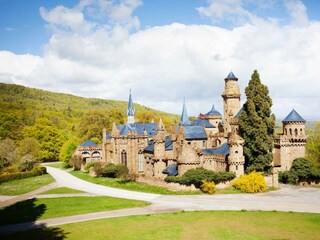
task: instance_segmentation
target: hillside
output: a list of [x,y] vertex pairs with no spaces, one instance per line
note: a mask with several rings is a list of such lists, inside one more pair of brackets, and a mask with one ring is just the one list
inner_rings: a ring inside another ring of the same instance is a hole
[[[124,101],[107,100],[92,98],[87,98],[79,97],[68,94],[56,93],[17,85],[0,83],[0,139],[11,138],[18,146],[25,139],[34,138],[39,143],[40,149],[44,150],[44,145],[49,145],[56,148],[62,147],[67,142],[71,140],[76,144],[89,138],[99,141],[103,127],[110,131],[113,122],[122,123],[127,119],[125,114],[128,102]],[[158,121],[161,117],[167,126],[178,122],[179,116],[158,111],[136,104],[136,118],[141,122],[147,122],[153,120]],[[60,154],[60,149],[50,149],[55,153],[51,156],[42,160],[54,160]],[[59,144],[52,143],[59,140]]]

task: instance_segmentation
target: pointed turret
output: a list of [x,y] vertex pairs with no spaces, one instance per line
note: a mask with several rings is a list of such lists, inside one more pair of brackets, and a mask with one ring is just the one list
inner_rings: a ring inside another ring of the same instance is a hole
[[181,116],[180,120],[179,125],[190,125],[190,121],[188,117],[187,112],[185,101],[185,99],[184,97],[183,103],[183,107]]
[[128,120],[128,124],[134,124],[135,122],[134,118],[135,112],[135,111],[134,107],[131,93],[131,89],[130,88],[129,99],[127,113]]

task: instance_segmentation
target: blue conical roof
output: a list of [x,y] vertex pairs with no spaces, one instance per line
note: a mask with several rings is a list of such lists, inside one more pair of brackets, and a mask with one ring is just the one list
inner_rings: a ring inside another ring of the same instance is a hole
[[288,115],[282,122],[307,122],[293,109]]
[[96,143],[91,140],[88,140],[86,141],[79,146],[83,147],[93,147],[98,146]]
[[129,99],[127,112],[127,116],[134,116],[135,112],[134,105],[133,107],[133,102],[131,94],[131,88],[130,90]]
[[225,79],[226,80],[238,80],[238,78],[234,75],[232,71],[231,71]]
[[221,113],[216,110],[214,106],[215,105],[213,105],[211,110],[206,114],[212,116],[216,115],[220,115],[221,117]]
[[181,116],[179,124],[182,125],[190,125],[190,122],[188,117],[187,112],[185,101],[185,98],[183,102],[183,107]]
[[239,111],[234,117],[236,119],[238,119],[243,111],[243,106]]

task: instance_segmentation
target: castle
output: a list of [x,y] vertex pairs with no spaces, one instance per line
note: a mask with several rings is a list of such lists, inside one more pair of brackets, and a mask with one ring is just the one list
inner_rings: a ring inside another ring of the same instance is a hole
[[[98,145],[89,140],[80,145],[76,152],[83,157],[84,163],[92,161],[100,161],[104,163],[125,164],[131,172],[153,178],[162,179],[167,176],[182,175],[189,169],[201,167],[215,171],[227,171],[234,172],[237,177],[244,174],[244,160],[243,149],[244,141],[239,134],[238,118],[241,114],[240,91],[238,84],[238,79],[231,71],[225,79],[225,88],[222,95],[223,101],[223,116],[213,107],[208,113],[199,115],[198,119],[192,122],[188,118],[186,105],[184,100],[182,112],[179,124],[169,134],[161,120],[157,123],[139,123],[135,121],[135,109],[130,91],[127,113],[127,124],[119,125],[113,124],[111,133],[103,130],[102,144]],[[305,156],[305,146],[307,137],[305,131],[305,120],[293,109],[290,114],[283,120],[283,133],[275,137],[274,144],[274,155],[273,166],[280,171],[289,170],[294,159]]]

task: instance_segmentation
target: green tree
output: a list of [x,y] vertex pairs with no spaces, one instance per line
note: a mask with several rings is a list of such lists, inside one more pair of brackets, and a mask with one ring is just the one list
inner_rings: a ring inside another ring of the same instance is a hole
[[19,143],[18,151],[20,156],[22,157],[28,155],[32,155],[37,161],[40,157],[40,145],[38,141],[34,138],[32,137],[29,137],[22,139]]
[[60,150],[59,156],[59,160],[65,163],[69,163],[70,160],[74,152],[79,144],[79,139],[75,137],[73,137],[71,138],[63,144]]
[[23,133],[24,137],[33,137],[39,142],[40,146],[40,160],[45,162],[50,161],[55,161],[59,159],[59,155],[61,147],[66,140],[63,130],[59,129],[49,120],[45,118],[38,118],[34,126],[29,126],[24,128]]
[[18,154],[15,143],[14,144],[13,140],[6,138],[8,139],[1,140],[0,143],[0,170],[4,167],[8,166],[8,165],[16,163],[18,160]]
[[320,122],[318,122],[316,127],[315,131],[310,134],[306,145],[306,152],[307,158],[311,160],[315,166],[315,167],[320,168]]
[[269,91],[267,87],[261,83],[258,71],[256,69],[252,75],[248,85],[245,90],[247,100],[243,107],[243,110],[239,118],[239,127],[241,136],[244,138],[245,142],[244,147],[245,163],[246,171],[249,172],[255,171],[260,172],[271,172],[273,141],[275,122],[275,116],[271,112],[272,100],[269,96]]
[[105,127],[108,131],[110,131],[112,127],[112,123],[114,122],[118,124],[123,123],[124,119],[124,115],[119,110],[115,109],[111,109],[103,112],[101,111],[92,111],[83,116],[79,124],[77,132],[78,132],[78,136],[81,141],[84,141],[88,139],[92,139],[96,138],[101,139],[102,137],[102,131]]

